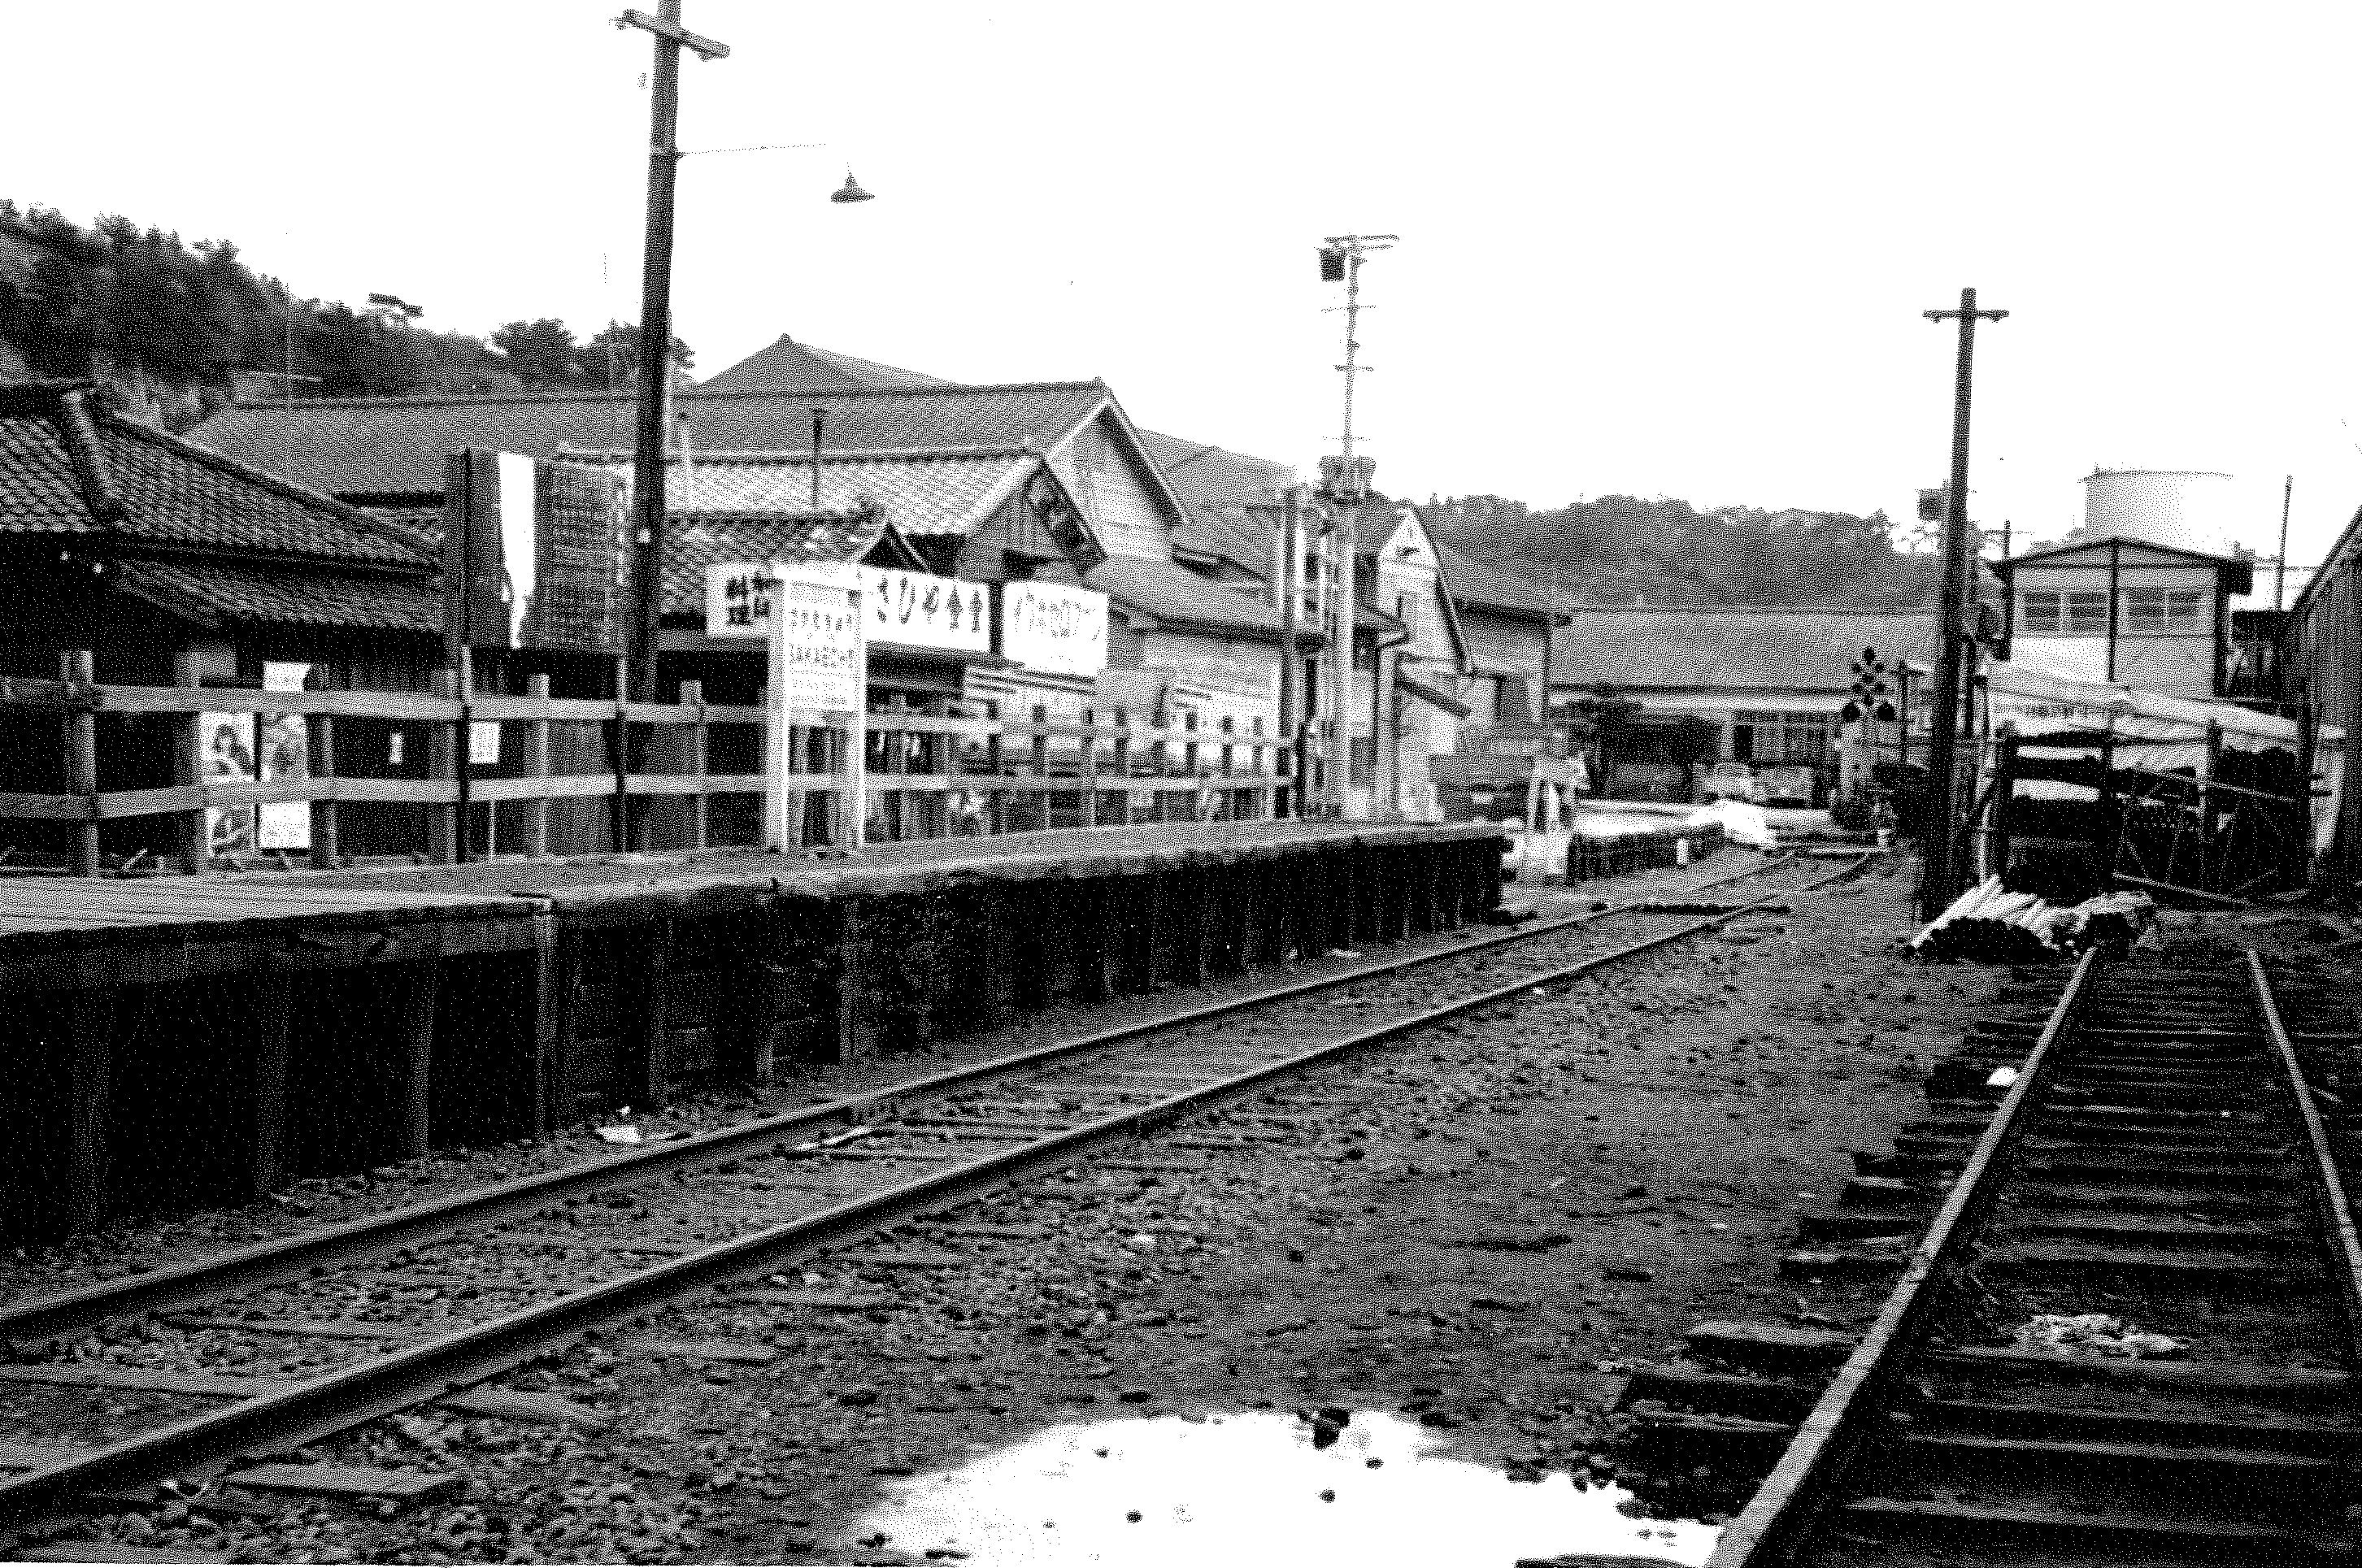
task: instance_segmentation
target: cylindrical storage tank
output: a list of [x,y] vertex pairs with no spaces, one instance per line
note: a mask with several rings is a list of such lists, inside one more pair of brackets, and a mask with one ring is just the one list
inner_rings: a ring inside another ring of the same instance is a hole
[[2085,539],[2116,537],[2208,554],[2224,553],[2234,534],[2235,489],[2231,475],[2203,471],[2102,470],[2086,477]]

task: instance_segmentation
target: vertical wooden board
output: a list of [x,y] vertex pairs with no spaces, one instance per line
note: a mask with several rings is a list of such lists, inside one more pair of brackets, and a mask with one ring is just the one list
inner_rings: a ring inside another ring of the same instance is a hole
[[420,1159],[429,1152],[434,1130],[432,1113],[436,1021],[441,991],[441,965],[436,960],[402,964],[397,1026],[391,1043],[392,1077],[399,1087],[393,1110],[397,1133],[397,1159]]
[[657,1108],[668,1102],[672,1091],[673,1066],[668,1021],[669,981],[678,934],[678,922],[668,916],[649,922],[642,928],[635,999],[637,1014],[633,1029],[634,1052],[638,1065],[637,1103]]
[[293,977],[284,970],[265,970],[251,982],[249,1067],[250,1142],[249,1150],[250,1196],[259,1201],[287,1184],[287,1114],[290,1036]]
[[565,1003],[568,990],[555,917],[546,912],[534,916],[533,984],[528,1123],[527,1135],[537,1137],[546,1135],[556,1115],[555,1092],[561,1077]]
[[1209,970],[1209,949],[1213,938],[1213,879],[1210,872],[1198,868],[1175,874],[1175,967],[1172,976],[1176,983],[1194,986],[1205,983]]
[[65,1202],[64,1223],[69,1234],[85,1232],[103,1226],[111,1207],[111,1137],[112,1080],[116,992],[111,988],[77,991],[66,999],[62,1046],[67,1109],[63,1188]]
[[1020,948],[1014,926],[1016,901],[1007,884],[988,885],[981,894],[979,975],[981,1002],[978,1022],[981,1028],[996,1028],[1006,1022],[1017,1006],[1021,991],[1015,969]]
[[833,992],[834,1040],[833,1059],[839,1064],[870,1059],[875,1054],[875,1025],[869,1015],[866,967],[871,959],[865,931],[866,911],[863,901],[845,894],[833,902],[833,959],[829,968]]

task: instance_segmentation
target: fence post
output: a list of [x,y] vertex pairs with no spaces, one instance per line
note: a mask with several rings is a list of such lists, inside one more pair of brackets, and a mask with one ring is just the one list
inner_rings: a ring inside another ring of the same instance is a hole
[[628,659],[619,656],[613,663],[614,712],[613,719],[613,789],[611,810],[611,837],[613,849],[619,853],[629,850],[630,826],[628,724],[625,718],[625,704],[630,687],[630,671]]
[[[535,858],[547,857],[551,804],[546,786],[551,774],[551,724],[546,710],[526,728],[524,752],[524,771],[538,783],[541,791],[526,802],[525,825],[526,854]],[[549,698],[550,678],[546,673],[528,676],[527,695],[535,701],[546,705]]]
[[[77,875],[94,877],[99,874],[98,786],[95,712],[90,707],[76,707],[69,710],[64,725],[67,793],[82,797],[83,815],[77,824],[75,871]],[[60,679],[70,685],[86,688],[94,684],[94,654],[88,650],[61,651],[59,657]]]
[[[440,865],[456,862],[462,827],[458,788],[464,742],[458,733],[461,718],[434,721],[429,729],[429,778],[451,784],[454,794],[452,801],[428,806],[428,851],[430,860]],[[432,695],[457,702],[458,685],[457,673],[447,668],[432,673]]]
[[[190,711],[173,716],[175,736],[172,746],[172,777],[176,787],[200,787],[203,778],[201,714],[193,705]],[[206,810],[201,802],[179,817],[182,858],[192,874],[205,871],[209,856]],[[182,652],[174,656],[174,678],[176,686],[187,692],[201,688],[201,661],[194,652]]]
[[910,707],[907,694],[897,692],[889,694],[883,718],[885,724],[881,747],[885,773],[902,776],[900,787],[883,793],[880,815],[890,839],[899,841],[910,837],[908,820],[911,806],[911,791],[906,778],[911,770],[910,731],[893,727],[905,721]]
[[1257,738],[1251,747],[1252,770],[1259,781],[1255,787],[1256,812],[1260,820],[1272,820],[1277,817],[1275,785],[1271,782],[1280,772],[1276,752],[1264,742],[1264,728],[1262,717],[1258,715],[1252,719],[1252,732]]
[[1081,715],[1085,726],[1083,764],[1084,787],[1081,801],[1081,826],[1087,828],[1095,828],[1098,822],[1098,740],[1095,708],[1086,707]]
[[1191,738],[1183,744],[1184,773],[1193,779],[1192,800],[1192,820],[1202,823],[1208,819],[1209,789],[1207,773],[1200,766],[1200,747],[1195,737],[1199,729],[1198,715],[1194,709],[1183,714],[1183,729]]
[[[1037,826],[1044,830],[1049,828],[1050,793],[1046,787],[1048,773],[1048,736],[1038,732],[1032,737],[1032,772],[1036,784],[1034,796],[1037,812]],[[1036,727],[1047,724],[1047,710],[1045,705],[1036,704],[1031,707],[1032,720]]]
[[997,837],[1006,831],[1006,793],[1000,785],[1005,767],[1003,738],[999,724],[1000,704],[994,702],[984,704],[986,720],[989,725],[985,742],[985,767],[989,783],[985,792],[987,817],[987,833]]
[[1131,784],[1132,774],[1131,738],[1130,732],[1128,708],[1118,707],[1113,710],[1116,730],[1113,741],[1115,767],[1121,782],[1120,824],[1129,828],[1133,822],[1132,791]]
[[690,848],[700,851],[709,847],[708,724],[705,703],[702,696],[701,680],[685,680],[680,683],[679,702],[695,710],[690,724],[688,762],[697,783],[697,792],[691,798]]
[[[312,835],[311,860],[315,868],[333,869],[339,861],[339,806],[333,794],[311,802]],[[336,720],[334,715],[320,714],[313,721],[315,736],[309,747],[311,778],[334,791],[337,767]]]

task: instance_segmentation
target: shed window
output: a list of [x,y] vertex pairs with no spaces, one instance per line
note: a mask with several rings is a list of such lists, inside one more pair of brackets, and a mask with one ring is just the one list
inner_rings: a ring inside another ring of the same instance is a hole
[[2199,590],[2135,587],[2124,589],[2125,629],[2136,632],[2165,632],[2200,629],[2203,596]]
[[2092,633],[2105,631],[2107,621],[2107,594],[2103,591],[2027,590],[2021,595],[2018,630],[2025,634]]

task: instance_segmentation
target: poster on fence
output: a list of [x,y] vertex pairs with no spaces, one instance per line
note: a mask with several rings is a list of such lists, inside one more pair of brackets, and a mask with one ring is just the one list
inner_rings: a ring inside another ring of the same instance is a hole
[[[257,716],[259,777],[263,783],[308,780],[308,723],[302,714],[278,713]],[[256,847],[264,850],[308,850],[311,847],[311,807],[306,801],[268,802],[256,807]],[[304,689],[312,666],[304,663],[266,662],[263,667],[263,690],[297,693]]]
[[[204,713],[199,719],[200,771],[207,783],[257,782],[256,746],[256,715],[233,713]],[[245,855],[255,851],[256,808],[250,806],[225,807],[210,806],[205,809],[206,850],[210,856]]]

